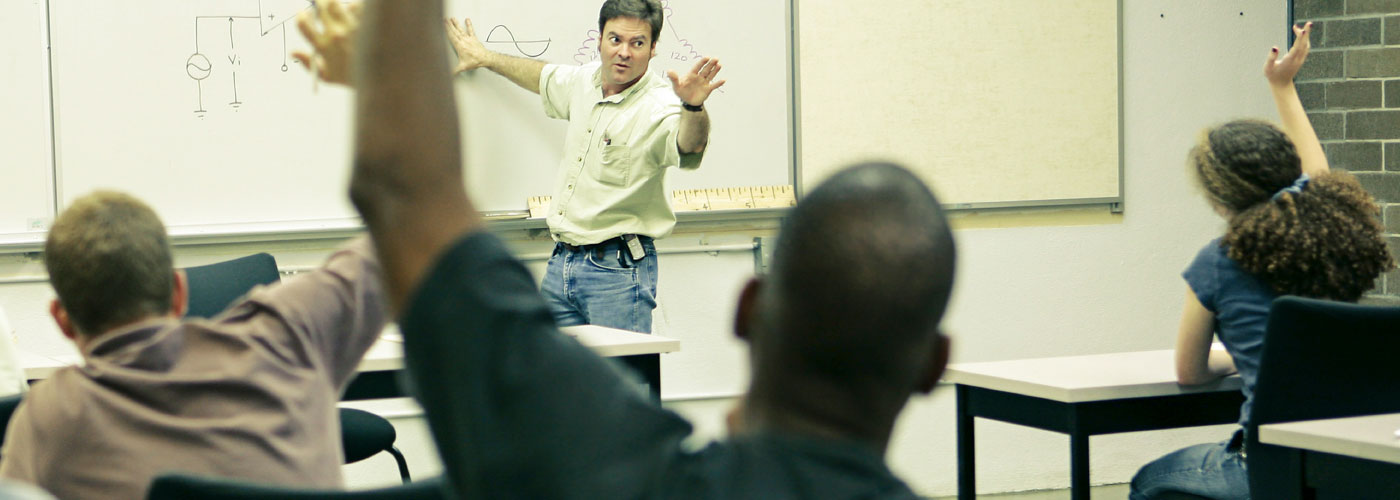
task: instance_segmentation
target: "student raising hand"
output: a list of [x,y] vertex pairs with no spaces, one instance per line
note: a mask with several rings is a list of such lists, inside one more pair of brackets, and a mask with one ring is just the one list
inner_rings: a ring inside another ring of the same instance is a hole
[[1329,165],[1323,148],[1301,102],[1293,82],[1309,52],[1312,23],[1291,27],[1296,35],[1294,45],[1282,58],[1278,57],[1279,48],[1272,47],[1264,68],[1264,72],[1277,108],[1282,128],[1288,138],[1294,145],[1301,163],[1302,172],[1311,177],[1317,177],[1329,171]]
[[343,4],[337,0],[315,2],[315,15],[308,9],[298,14],[297,27],[311,47],[311,51],[292,51],[292,57],[306,67],[318,78],[329,83],[351,85],[352,72],[351,67],[355,49],[354,36],[359,27],[362,7],[360,3]]
[[1279,50],[1277,46],[1272,47],[1264,68],[1264,72],[1271,86],[1282,86],[1292,84],[1294,78],[1306,59],[1310,48],[1310,36],[1312,23],[1308,22],[1302,26],[1292,26],[1296,38],[1292,48],[1280,59]]

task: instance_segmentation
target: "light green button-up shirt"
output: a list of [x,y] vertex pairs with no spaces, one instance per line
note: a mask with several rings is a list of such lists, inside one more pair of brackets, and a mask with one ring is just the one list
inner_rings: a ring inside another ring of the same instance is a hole
[[636,234],[659,238],[670,234],[675,224],[675,216],[665,192],[664,180],[667,166],[698,169],[703,153],[681,154],[677,142],[682,107],[668,81],[648,71],[633,85],[619,94],[603,98],[600,63],[579,66],[547,65],[540,75],[540,93],[547,116],[570,121],[547,222],[555,240],[574,245],[592,244],[625,234]]

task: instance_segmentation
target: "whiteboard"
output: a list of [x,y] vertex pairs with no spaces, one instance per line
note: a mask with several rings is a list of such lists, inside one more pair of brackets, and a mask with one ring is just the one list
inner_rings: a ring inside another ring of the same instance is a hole
[[4,160],[0,165],[0,217],[0,242],[41,240],[47,224],[53,215],[50,119],[48,101],[48,77],[44,14],[46,5],[40,0],[8,0],[0,3],[0,76],[0,137],[0,151],[4,151]]
[[[305,0],[136,0],[125,2],[51,0],[57,195],[63,203],[94,189],[120,189],[152,203],[175,235],[261,231],[290,231],[353,227],[359,224],[346,198],[353,100],[349,90],[319,86],[285,54],[304,45],[292,19],[310,4]],[[683,67],[701,54],[721,56],[729,83],[707,103],[714,123],[710,148],[699,171],[668,173],[672,189],[791,183],[786,3],[752,6],[739,1],[665,0],[668,16],[653,71]],[[469,184],[481,210],[525,210],[527,197],[550,194],[563,140],[564,123],[545,118],[539,97],[485,71],[458,79]],[[596,21],[601,0],[463,0],[450,5],[451,15],[471,17],[492,50],[575,65],[596,56]],[[508,26],[511,32],[491,32],[496,25]],[[732,16],[737,8],[749,14]]]
[[127,191],[151,204],[175,234],[243,223],[314,222],[349,226],[353,212],[346,198],[352,101],[348,90],[324,87],[315,90],[305,71],[288,60],[287,52],[302,45],[291,19],[308,3],[303,0],[143,0],[124,2],[50,0],[59,197],[65,203],[96,188]]
[[869,159],[894,159],[914,169],[937,189],[943,203],[965,207],[1056,204],[1078,200],[1120,200],[1119,2],[1108,0],[871,0],[863,2],[801,3],[798,12],[801,131],[800,188],[808,189],[843,165]]

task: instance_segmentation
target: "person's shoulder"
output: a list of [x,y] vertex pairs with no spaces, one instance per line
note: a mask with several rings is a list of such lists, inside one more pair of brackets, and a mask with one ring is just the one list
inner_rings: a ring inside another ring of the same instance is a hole
[[546,63],[544,71],[552,75],[558,82],[560,78],[573,84],[592,84],[593,77],[597,72],[602,64],[596,60],[581,64],[555,63]]
[[640,92],[649,104],[660,107],[674,107],[677,112],[679,111],[681,104],[680,98],[676,96],[672,85],[667,76],[656,72],[650,72],[649,75],[642,84],[646,86]]
[[1222,279],[1228,279],[1253,276],[1242,267],[1235,260],[1229,256],[1229,246],[1223,243],[1221,238],[1217,238],[1206,248],[1202,250],[1202,255],[1207,255],[1212,265],[1217,268],[1221,275]]
[[475,284],[492,281],[497,277],[510,273],[516,266],[505,265],[515,259],[499,238],[487,231],[475,231],[461,236],[437,256],[436,261],[427,271],[403,315],[401,323],[422,319],[418,313],[433,314],[441,303],[454,303],[460,300],[462,291],[479,288]]
[[1201,260],[1206,260],[1215,261],[1228,258],[1228,252],[1226,247],[1223,243],[1223,237],[1218,237],[1213,239],[1201,247],[1197,254],[1196,259]]
[[30,390],[23,395],[21,402],[10,417],[12,421],[20,415],[26,416],[23,420],[31,429],[42,428],[57,428],[69,425],[83,417],[82,402],[86,399],[91,383],[90,377],[79,366],[69,366],[57,370],[41,382],[33,385]]

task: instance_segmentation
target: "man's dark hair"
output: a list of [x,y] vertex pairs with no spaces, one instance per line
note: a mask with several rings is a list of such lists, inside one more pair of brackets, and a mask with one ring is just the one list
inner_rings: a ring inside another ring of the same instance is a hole
[[606,0],[600,10],[598,25],[600,34],[604,34],[604,28],[607,22],[615,18],[624,17],[636,18],[649,23],[651,27],[651,43],[655,44],[661,32],[664,18],[663,7],[659,0]]
[[164,314],[171,310],[174,279],[171,251],[164,225],[153,210],[136,198],[117,192],[99,191],[77,199],[60,214],[50,230],[44,248],[45,265],[58,299],[75,327],[90,338],[116,327],[150,316]]
[[920,180],[904,168],[892,164],[871,163],[842,170],[808,194],[787,216],[774,252],[772,272],[763,288],[759,324],[778,345],[773,346],[800,376],[822,378],[845,387],[915,383],[939,334],[937,328],[952,290],[955,254],[953,238],[938,200]]

